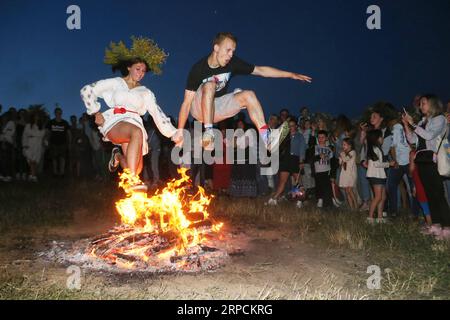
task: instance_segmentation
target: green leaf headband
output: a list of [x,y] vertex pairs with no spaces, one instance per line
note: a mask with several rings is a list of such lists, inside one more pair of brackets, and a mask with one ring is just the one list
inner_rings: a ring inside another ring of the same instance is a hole
[[113,66],[117,65],[124,61],[130,60],[136,58],[141,58],[146,62],[149,68],[153,73],[158,75],[162,73],[161,67],[168,56],[163,49],[159,48],[157,44],[151,39],[143,37],[139,37],[131,36],[132,44],[131,49],[128,49],[125,44],[121,41],[117,43],[111,42],[109,48],[105,48],[105,54],[104,63]]

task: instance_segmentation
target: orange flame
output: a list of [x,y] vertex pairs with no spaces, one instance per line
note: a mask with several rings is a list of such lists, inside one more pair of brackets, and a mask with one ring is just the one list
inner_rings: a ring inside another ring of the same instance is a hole
[[[157,190],[153,196],[148,197],[146,193],[131,191],[130,186],[136,183],[140,182],[139,177],[132,175],[129,170],[125,170],[120,176],[120,180],[119,187],[123,188],[127,194],[125,198],[116,202],[116,207],[120,215],[123,224],[134,227],[141,232],[159,232],[161,233],[172,232],[177,236],[176,254],[184,253],[186,248],[200,244],[203,239],[201,233],[193,225],[209,218],[208,207],[213,197],[206,195],[205,191],[201,186],[195,195],[191,195],[185,187],[189,181],[189,176],[186,174],[187,168],[180,168],[178,171],[182,178],[169,182],[165,188],[161,190]],[[218,232],[224,224],[220,223],[212,226],[211,230]],[[145,250],[141,249],[142,255]]]

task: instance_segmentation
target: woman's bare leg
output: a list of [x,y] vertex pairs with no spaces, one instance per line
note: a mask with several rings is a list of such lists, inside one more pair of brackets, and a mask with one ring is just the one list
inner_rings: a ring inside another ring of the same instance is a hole
[[[132,124],[125,122],[120,122],[113,127],[109,132],[107,136],[108,139],[115,144],[119,144],[122,145],[127,144],[127,146],[123,149],[126,161],[126,168],[128,168],[132,174],[137,175],[139,174],[139,163],[142,162],[142,152],[143,136],[142,132],[140,128]],[[142,165],[141,168],[142,171]]]
[[381,203],[381,197],[382,199],[380,187],[378,186],[373,186],[373,198],[370,204],[369,211],[369,216],[370,218],[374,218],[375,211],[377,208],[380,201]]
[[357,207],[357,203],[356,198],[354,194],[353,189],[352,187],[348,188],[345,189],[347,189],[347,193],[349,204],[351,208],[351,209],[355,210]]
[[286,183],[288,180],[290,174],[288,173],[290,172],[280,172],[279,177],[279,181],[276,193],[274,194],[273,198],[278,198],[283,192],[285,188]]
[[238,101],[241,106],[246,108],[253,123],[258,129],[266,125],[266,123],[263,109],[258,99],[253,91],[247,90],[239,93],[235,94],[234,98]]
[[381,219],[383,218],[383,214],[384,206],[386,199],[386,189],[383,187],[381,187],[381,200],[378,206],[378,218]]

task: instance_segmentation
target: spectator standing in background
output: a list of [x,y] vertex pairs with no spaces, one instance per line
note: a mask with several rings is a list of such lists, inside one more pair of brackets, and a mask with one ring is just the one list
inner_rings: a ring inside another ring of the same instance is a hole
[[55,177],[64,177],[65,173],[66,159],[69,145],[71,140],[70,135],[70,127],[66,120],[62,118],[63,111],[60,107],[56,107],[54,111],[55,118],[50,121],[47,125],[47,129],[49,144],[50,157],[52,161],[53,175]]

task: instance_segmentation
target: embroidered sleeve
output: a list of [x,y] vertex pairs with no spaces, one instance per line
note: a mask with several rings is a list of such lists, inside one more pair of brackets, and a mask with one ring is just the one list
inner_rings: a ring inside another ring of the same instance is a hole
[[80,91],[81,97],[86,107],[88,115],[91,115],[99,111],[101,107],[100,103],[98,101],[99,97],[103,99],[106,92],[114,90],[116,82],[116,79],[107,79],[105,80],[101,80],[97,82],[84,86]]

